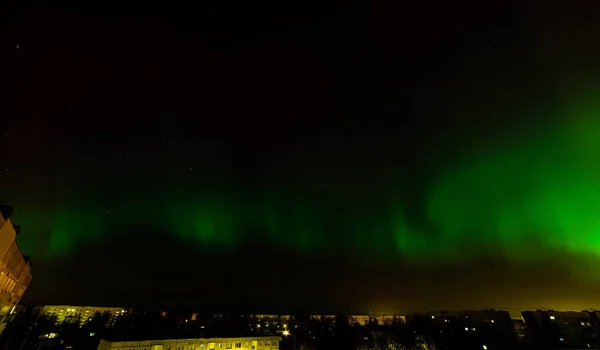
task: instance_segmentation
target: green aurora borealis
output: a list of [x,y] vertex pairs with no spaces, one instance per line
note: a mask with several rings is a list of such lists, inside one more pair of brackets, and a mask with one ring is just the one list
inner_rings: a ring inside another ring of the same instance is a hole
[[[375,252],[378,259],[437,260],[465,260],[497,254],[504,255],[512,260],[535,259],[547,252],[560,251],[600,255],[600,165],[600,122],[595,114],[597,103],[588,101],[566,112],[571,115],[566,122],[550,124],[531,132],[516,132],[510,141],[444,162],[426,186],[423,196],[422,215],[411,217],[406,210],[401,188],[390,189],[360,198],[332,186],[318,191],[289,188],[257,192],[228,190],[222,183],[218,186],[196,186],[195,191],[166,198],[169,192],[159,186],[136,186],[123,192],[120,200],[105,207],[80,199],[54,207],[51,212],[36,211],[34,207],[19,208],[14,220],[26,228],[20,242],[26,253],[35,254],[38,259],[68,254],[82,244],[100,242],[133,229],[159,230],[194,243],[199,247],[234,250],[253,240],[305,254],[336,251],[370,259]],[[47,243],[40,244],[40,232],[48,232]]]
[[427,3],[354,1],[332,4],[275,4],[190,3],[189,12],[178,4],[172,8],[119,4],[105,11],[86,1],[72,11],[45,1],[12,17],[0,55],[6,62],[7,97],[0,120],[0,203],[15,206],[13,222],[22,227],[18,240],[23,252],[31,257],[33,281],[26,295],[33,303],[99,305],[205,306],[216,310],[232,303],[256,313],[287,312],[296,307],[317,312],[395,312],[439,308],[599,308],[600,274],[600,144],[600,48],[597,44],[600,23],[589,2],[493,2],[471,1]]

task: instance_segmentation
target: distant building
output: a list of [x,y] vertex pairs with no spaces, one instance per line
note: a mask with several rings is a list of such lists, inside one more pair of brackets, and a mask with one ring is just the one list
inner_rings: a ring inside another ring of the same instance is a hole
[[126,349],[147,350],[175,350],[179,349],[192,350],[210,350],[214,349],[225,350],[231,349],[248,350],[275,350],[279,349],[279,342],[282,337],[272,336],[266,337],[253,337],[231,338],[206,338],[184,339],[158,340],[129,341],[117,342],[110,342],[102,339],[97,350],[122,350]]
[[385,325],[390,325],[398,323],[406,323],[406,317],[398,315],[381,315],[377,316],[361,315],[311,315],[309,320],[315,321],[322,322],[326,323],[330,321],[334,321],[337,319],[343,319],[347,320],[350,325],[359,326],[366,326],[370,324]]
[[294,315],[279,315],[279,321],[282,322],[287,322],[291,321],[295,319]]
[[349,315],[348,317],[350,325],[356,325],[365,326],[369,325],[370,317],[369,315]]
[[112,325],[122,316],[128,313],[128,310],[121,307],[107,307],[85,306],[53,305],[47,305],[40,308],[39,312],[40,316],[52,317],[56,317],[56,322],[59,323],[66,322],[77,323],[81,326],[92,320],[95,315],[99,314],[107,316],[107,327]]
[[19,226],[14,226],[10,218],[13,211],[12,207],[4,206],[0,206],[0,312],[0,334],[5,328],[7,323],[12,319],[15,309],[32,278],[28,261],[23,255],[17,243],[16,239],[20,230]]
[[381,315],[373,317],[377,320],[376,321],[377,325],[390,325],[399,323],[403,324],[406,323],[406,317],[404,316],[392,315]]
[[590,348],[598,348],[598,331],[596,327],[596,321],[597,317],[594,312],[582,311],[583,312],[573,311],[535,310],[522,312],[523,319],[534,341],[539,344],[559,348],[573,347]]
[[279,315],[273,314],[257,314],[255,315],[250,315],[250,318],[253,319],[261,320],[276,321],[279,319]]
[[295,315],[284,314],[280,315],[274,314],[252,314],[248,316],[252,320],[256,320],[256,321],[272,323],[274,324],[278,322],[284,323],[289,322],[295,319]]
[[319,321],[334,320],[338,317],[335,315],[310,315],[310,320]]
[[489,350],[502,349],[513,349],[516,344],[517,338],[514,326],[509,313],[505,311],[495,310],[466,310],[462,311],[445,311],[413,314],[408,316],[408,323],[419,332],[439,334],[440,347],[454,347],[462,345],[467,348],[476,344]]

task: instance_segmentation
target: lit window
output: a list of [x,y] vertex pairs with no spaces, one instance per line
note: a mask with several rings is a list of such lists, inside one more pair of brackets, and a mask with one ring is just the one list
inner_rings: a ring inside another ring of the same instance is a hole
[[550,316],[550,319],[553,320],[555,319],[555,316]]
[[465,327],[465,331],[468,331],[469,330],[468,327]]
[[485,345],[483,345],[483,350],[487,350],[487,346]]

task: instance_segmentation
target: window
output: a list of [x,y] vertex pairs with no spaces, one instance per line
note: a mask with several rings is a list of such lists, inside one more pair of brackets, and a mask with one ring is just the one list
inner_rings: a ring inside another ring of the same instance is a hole
[[254,350],[255,350],[255,345],[252,345],[251,349]]
[[242,343],[236,343],[235,346],[235,348],[241,348]]
[[232,349],[232,343],[228,343],[227,345],[226,343],[226,349]]
[[265,346],[270,346],[270,342],[266,341],[265,344]]
[[272,344],[272,345],[276,346],[274,345],[277,345],[277,341],[273,341]]

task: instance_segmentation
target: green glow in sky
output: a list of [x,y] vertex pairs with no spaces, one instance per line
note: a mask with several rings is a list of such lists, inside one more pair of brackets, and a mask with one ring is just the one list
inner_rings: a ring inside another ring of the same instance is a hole
[[600,155],[600,122],[587,111],[580,111],[580,116],[555,128],[550,132],[512,141],[512,145],[467,160],[458,164],[432,187],[427,195],[430,218],[436,225],[438,237],[442,247],[456,247],[465,242],[486,244],[502,248],[507,255],[516,258],[534,257],[537,253],[548,249],[600,254],[600,217],[597,212],[600,207],[600,167],[597,160]]
[[119,202],[103,207],[90,201],[76,204],[66,203],[47,213],[32,207],[17,208],[16,222],[26,228],[21,244],[26,253],[35,253],[40,257],[51,257],[70,252],[80,244],[105,241],[136,227],[152,228],[192,242],[209,249],[236,249],[251,241],[263,242],[302,253],[327,252],[343,252],[370,259],[395,257],[412,260],[435,258],[455,261],[493,254],[504,254],[513,259],[524,260],[551,251],[563,251],[600,255],[600,119],[595,111],[598,104],[587,101],[565,112],[564,121],[526,132],[516,130],[492,147],[487,146],[445,161],[423,188],[420,215],[405,209],[415,205],[407,202],[399,185],[389,184],[387,191],[370,193],[365,197],[343,195],[335,188],[318,190],[291,188],[238,193],[234,188],[223,190],[224,186],[209,190],[203,188],[170,198],[169,192],[159,186],[143,189],[144,196],[140,197],[137,189],[125,193]]

